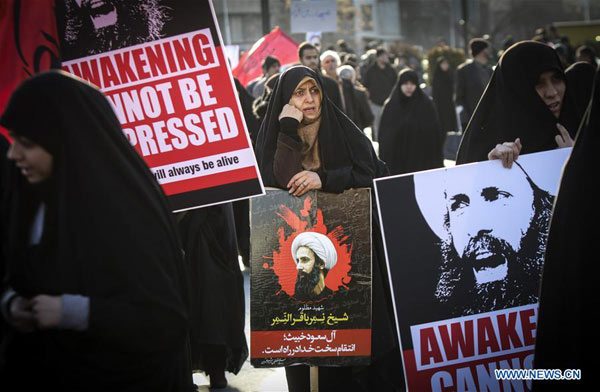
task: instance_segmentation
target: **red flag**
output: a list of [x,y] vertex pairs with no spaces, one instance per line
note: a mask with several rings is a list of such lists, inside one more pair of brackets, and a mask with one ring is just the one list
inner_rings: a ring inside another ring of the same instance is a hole
[[[39,0],[32,4],[18,0],[1,0],[0,5],[0,70],[0,113],[3,111],[12,92],[21,81],[34,74],[47,69],[60,67],[58,38],[54,8],[56,0]],[[6,130],[0,126],[0,133],[6,136]]]
[[264,58],[269,55],[278,58],[282,66],[298,63],[298,57],[297,50],[299,44],[283,32],[276,26],[271,32],[260,39],[247,51],[241,59],[237,67],[232,71],[234,76],[245,86],[254,79],[262,75],[261,64]]

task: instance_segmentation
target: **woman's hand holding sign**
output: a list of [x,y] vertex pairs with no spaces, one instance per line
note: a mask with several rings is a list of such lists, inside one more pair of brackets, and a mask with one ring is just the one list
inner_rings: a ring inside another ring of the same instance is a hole
[[310,190],[320,190],[322,186],[322,183],[319,176],[316,172],[310,171],[304,171],[300,172],[293,176],[287,185],[287,188],[289,188],[289,193],[295,196],[301,196]]

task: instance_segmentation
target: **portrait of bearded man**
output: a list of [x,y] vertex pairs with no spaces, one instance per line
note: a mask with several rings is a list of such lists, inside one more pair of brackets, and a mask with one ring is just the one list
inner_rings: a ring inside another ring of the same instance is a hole
[[[464,167],[462,171],[440,171],[436,180],[428,179],[427,184],[415,175],[415,193],[419,206],[431,229],[438,236],[441,256],[434,296],[441,306],[453,317],[475,314],[535,303],[538,299],[538,293],[547,233],[554,197],[547,191],[538,186],[523,166],[516,162],[512,169],[506,169],[497,164],[482,170],[476,166]],[[434,213],[427,205],[426,199],[432,200],[436,196],[441,207]]]
[[155,40],[163,37],[162,30],[165,23],[169,18],[169,7],[161,5],[161,0],[66,0],[63,4],[64,12],[63,54],[66,59],[72,59],[117,49]]
[[294,297],[299,300],[304,301],[317,301],[332,295],[332,290],[325,286],[325,278],[327,274],[337,263],[337,253],[333,244],[329,238],[323,234],[312,232],[303,232],[296,237],[292,243],[291,250],[292,257],[297,266],[297,280],[296,280]]

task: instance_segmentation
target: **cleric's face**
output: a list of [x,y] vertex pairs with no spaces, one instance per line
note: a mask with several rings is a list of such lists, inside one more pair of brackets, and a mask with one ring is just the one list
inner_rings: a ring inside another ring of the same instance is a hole
[[503,170],[491,178],[482,177],[473,179],[468,183],[463,182],[449,183],[446,188],[446,198],[451,236],[454,247],[461,259],[473,269],[478,284],[504,279],[520,248],[522,239],[527,232],[534,215],[534,197],[532,188],[521,169],[515,166],[510,170]]
[[301,246],[297,249],[296,254],[297,270],[304,273],[309,274],[313,270],[315,262],[315,255],[313,251],[309,248],[305,246]]

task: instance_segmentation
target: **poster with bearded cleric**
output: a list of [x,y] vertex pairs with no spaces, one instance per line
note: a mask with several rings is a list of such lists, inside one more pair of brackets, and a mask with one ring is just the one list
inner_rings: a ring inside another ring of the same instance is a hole
[[176,211],[245,198],[264,193],[251,144],[224,53],[215,15],[209,0],[189,1],[177,0],[66,0],[57,4],[61,39],[62,69],[86,80],[97,86],[106,94],[129,141],[143,158],[168,197],[171,208]]
[[370,361],[371,343],[371,197],[369,189],[350,190],[340,194],[311,191],[301,197],[290,196],[287,191],[268,189],[266,196],[251,199],[251,336],[250,340],[251,364],[256,367],[276,367],[298,364],[342,366],[365,365]]
[[375,185],[393,294],[407,387],[412,391],[478,390],[502,391],[531,389],[530,380],[497,380],[495,369],[531,369],[537,324],[538,294],[549,222],[562,168],[571,149],[560,149],[520,156],[510,169],[503,168],[499,160],[483,162],[375,180]]

